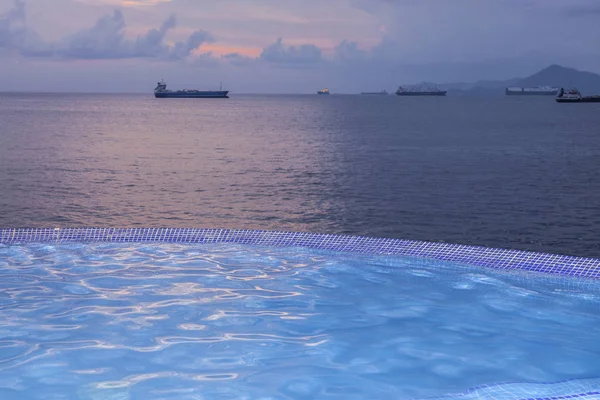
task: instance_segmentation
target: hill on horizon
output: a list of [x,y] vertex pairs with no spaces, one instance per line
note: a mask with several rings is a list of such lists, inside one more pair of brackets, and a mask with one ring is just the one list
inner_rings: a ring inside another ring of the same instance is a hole
[[503,95],[505,88],[513,86],[520,87],[551,86],[569,88],[577,88],[585,95],[596,94],[600,94],[600,75],[592,72],[582,71],[573,68],[565,67],[555,64],[553,64],[530,76],[523,78],[515,78],[503,81],[480,81],[473,83],[455,83],[440,85],[441,88],[448,90],[450,94],[476,95]]

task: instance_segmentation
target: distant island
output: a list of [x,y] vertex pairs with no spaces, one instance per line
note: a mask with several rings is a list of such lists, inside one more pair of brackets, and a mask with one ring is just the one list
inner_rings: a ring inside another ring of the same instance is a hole
[[585,94],[596,94],[600,93],[600,75],[590,72],[582,71],[554,64],[526,78],[515,78],[503,81],[480,81],[472,83],[455,83],[443,84],[437,85],[441,88],[448,91],[448,95],[475,95],[504,96],[506,87],[529,87],[548,86],[568,88],[576,88]]

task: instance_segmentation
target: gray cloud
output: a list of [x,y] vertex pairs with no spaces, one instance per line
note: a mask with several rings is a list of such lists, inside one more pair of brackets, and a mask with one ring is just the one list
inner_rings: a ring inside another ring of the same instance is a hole
[[591,17],[597,19],[600,15],[600,4],[578,4],[574,5],[571,5],[565,8],[565,14],[570,17]]
[[23,42],[25,34],[25,5],[23,1],[19,0],[14,0],[14,8],[10,10],[5,16],[0,17],[0,49],[9,49],[18,46],[19,43]]
[[176,19],[174,15],[169,16],[158,28],[154,28],[132,40],[127,39],[125,35],[126,22],[121,11],[116,9],[111,15],[102,16],[91,28],[81,30],[54,43],[44,41],[36,32],[25,25],[26,15],[25,4],[23,0],[15,0],[14,7],[4,17],[0,18],[0,48],[10,49],[28,57],[48,57],[66,59],[110,59],[151,58],[169,60],[179,60],[190,56],[194,50],[203,44],[213,42],[214,39],[210,33],[200,30],[193,32],[186,40],[177,42],[173,45],[166,44],[165,39],[168,32],[176,26]]
[[115,10],[112,16],[110,15],[101,17],[93,27],[80,31],[65,38],[62,43],[56,45],[56,54],[65,58],[90,59],[102,59],[125,58],[132,53],[129,44],[124,41],[124,31],[126,24],[123,16],[120,11]]
[[220,62],[219,58],[215,57],[212,52],[205,52],[196,56],[191,64],[197,67],[210,69],[218,67]]
[[297,46],[286,46],[280,37],[276,42],[263,49],[259,57],[263,61],[271,63],[286,65],[306,66],[315,65],[322,61],[322,52],[320,48],[312,44],[305,44]]
[[376,16],[384,27],[385,33],[380,43],[371,50],[372,57],[391,66],[399,63],[444,64],[471,63],[475,65],[498,59],[525,59],[533,53],[552,54],[556,56],[569,55],[576,63],[597,52],[597,39],[600,34],[600,24],[582,24],[574,18],[565,18],[565,16],[584,15],[589,17],[599,10],[598,0],[497,0],[493,1],[467,0],[455,1],[435,0],[351,0],[354,6]]
[[257,60],[254,58],[242,55],[238,53],[229,53],[221,56],[222,59],[231,65],[238,67],[242,67],[251,65],[256,63]]
[[[157,54],[163,54],[167,49],[164,43],[165,36],[169,30],[176,27],[176,19],[174,15],[171,15],[165,20],[159,28],[151,29],[144,35],[137,38],[134,43],[133,50],[134,55],[141,57],[151,57]],[[189,49],[186,54],[187,54],[194,49]]]
[[[326,85],[336,92],[391,89],[400,84],[433,81],[438,83],[487,79],[503,79],[528,75],[553,63],[600,72],[597,39],[600,35],[600,24],[594,23],[599,11],[598,0],[326,0],[256,0],[205,1],[200,8],[197,0],[176,0],[146,7],[130,7],[125,15],[133,19],[126,21],[120,12],[113,12],[106,4],[119,4],[118,0],[25,0],[32,11],[26,20],[24,0],[9,0],[14,3],[13,10],[0,17],[0,52],[23,55],[11,63],[0,61],[5,76],[22,76],[21,81],[41,86],[54,84],[44,75],[51,70],[66,86],[109,89],[89,80],[89,68],[97,68],[97,79],[112,77],[105,82],[115,85],[113,90],[132,90],[134,83],[143,91],[147,80],[154,81],[154,76],[192,81],[198,77],[198,68],[202,68],[202,80],[225,81],[236,91],[311,92]],[[197,31],[173,44],[169,40],[175,26],[175,17],[169,17],[161,24],[135,37],[125,35],[130,25],[144,26],[150,18],[172,14],[180,16],[179,21],[190,33],[197,24],[218,35],[221,46],[215,46],[212,53],[197,54],[198,46],[215,40],[207,31]],[[60,24],[68,19],[67,7],[76,7],[82,20],[97,18],[98,9],[109,13],[85,29],[76,31],[79,21]],[[109,63],[88,63],[84,69],[77,63],[49,61],[56,59],[70,60],[79,58],[115,60]],[[63,35],[61,40],[44,40],[34,30],[56,37]],[[2,87],[23,85],[5,77]],[[145,62],[149,59],[184,61],[171,63]],[[264,48],[258,57],[247,57],[259,47]],[[219,55],[226,48],[232,49],[230,54]],[[74,33],[64,37],[64,29]],[[4,6],[10,1],[0,0]]]
[[318,46],[310,43],[296,46],[288,46],[284,44],[284,40],[279,37],[276,42],[264,48],[258,58],[249,57],[238,53],[231,53],[221,56],[221,60],[233,66],[240,67],[246,67],[254,65],[272,65],[284,67],[290,69],[302,69],[316,67],[329,68],[327,67],[354,66],[368,62],[371,58],[371,53],[360,49],[357,43],[353,41],[344,40],[335,46],[332,57],[323,57],[323,50]]
[[201,46],[202,44],[214,42],[216,40],[209,33],[205,31],[199,30],[191,34],[186,41],[178,42],[169,50],[168,54],[170,59],[182,59],[190,55],[193,50]]
[[146,34],[139,36],[134,40],[128,40],[125,36],[126,23],[121,11],[115,10],[113,14],[100,18],[92,28],[80,31],[67,37],[65,41],[57,46],[56,54],[64,58],[90,59],[152,58],[178,60],[191,56],[192,51],[204,43],[213,42],[214,38],[207,32],[200,30],[192,33],[187,40],[178,42],[171,46],[164,43],[167,32],[176,27],[176,19],[174,15],[168,17],[159,28],[150,29]]
[[358,48],[358,43],[353,41],[344,40],[337,45],[334,50],[334,60],[349,62],[363,60],[369,58],[370,56],[369,52],[362,50]]
[[31,30],[27,27],[25,2],[21,0],[14,0],[14,4],[12,9],[7,12],[4,16],[0,16],[0,51],[6,51],[19,54],[32,55],[50,55],[48,46],[40,36],[36,32]]

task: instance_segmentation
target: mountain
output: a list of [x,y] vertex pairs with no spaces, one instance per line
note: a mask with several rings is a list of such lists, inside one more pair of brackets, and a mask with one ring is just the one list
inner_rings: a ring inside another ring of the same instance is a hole
[[509,80],[488,80],[473,82],[465,82],[445,84],[440,84],[439,87],[443,89],[450,90],[459,90],[466,91],[476,89],[474,90],[494,89],[503,88],[511,86],[517,86],[521,80],[521,78],[514,78]]
[[503,95],[506,87],[513,87],[554,86],[568,88],[576,87],[584,94],[600,94],[600,75],[590,72],[582,71],[554,64],[526,78],[515,78],[504,81],[481,81],[469,84],[464,82],[441,85],[439,86],[449,91],[449,94],[462,95]]
[[541,86],[545,85],[569,88],[576,87],[583,93],[592,94],[596,94],[600,93],[600,75],[590,72],[580,71],[572,68],[568,68],[557,65],[552,65],[535,74],[521,80],[519,86],[527,87],[530,86]]

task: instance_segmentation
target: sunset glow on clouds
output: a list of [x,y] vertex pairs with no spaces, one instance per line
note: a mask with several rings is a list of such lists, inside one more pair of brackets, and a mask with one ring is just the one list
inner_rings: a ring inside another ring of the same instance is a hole
[[[457,80],[507,78],[528,73],[554,62],[585,69],[600,70],[596,38],[600,37],[600,4],[595,0],[496,0],[491,1],[471,0],[220,0],[0,0],[0,58],[13,61],[0,63],[0,72],[26,77],[28,81],[40,83],[41,77],[32,72],[41,64],[59,80],[64,70],[77,71],[77,60],[95,61],[100,76],[114,76],[101,68],[123,68],[136,64],[139,75],[152,79],[157,70],[166,75],[171,69],[181,76],[195,76],[200,72],[208,79],[226,78],[251,92],[254,86],[274,91],[293,91],[312,85],[331,83],[354,89],[361,83],[366,87],[418,80]],[[264,76],[276,83],[257,82]]]
[[156,5],[160,3],[165,3],[173,1],[171,0],[76,0],[82,3],[85,3],[94,5],[102,5],[123,6],[127,7],[128,6],[151,6]]

